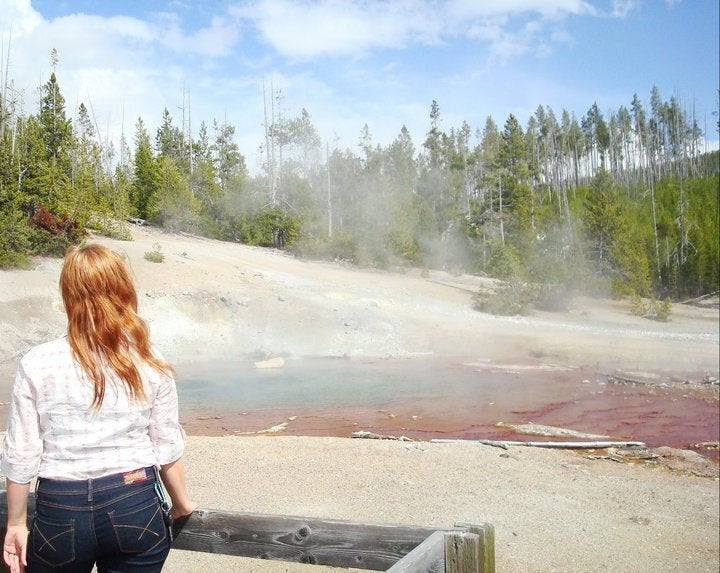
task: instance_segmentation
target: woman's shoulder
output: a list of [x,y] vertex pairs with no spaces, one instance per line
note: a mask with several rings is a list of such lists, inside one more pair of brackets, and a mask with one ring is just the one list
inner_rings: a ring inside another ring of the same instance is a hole
[[21,359],[21,363],[25,365],[34,363],[39,360],[46,362],[52,362],[66,359],[71,353],[69,344],[66,335],[59,338],[36,345],[26,352]]

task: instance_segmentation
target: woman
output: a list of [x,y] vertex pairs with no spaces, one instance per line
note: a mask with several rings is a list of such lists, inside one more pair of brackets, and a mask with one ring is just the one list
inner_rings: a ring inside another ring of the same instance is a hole
[[[12,572],[69,572],[90,572],[96,563],[98,573],[160,572],[172,541],[160,505],[157,468],[172,502],[172,517],[188,516],[196,507],[186,493],[183,457],[186,436],[178,421],[177,394],[171,368],[150,344],[147,326],[137,313],[138,299],[128,266],[117,252],[93,243],[72,249],[66,256],[60,276],[60,287],[68,322],[68,336],[34,347],[21,359],[13,388],[1,466],[7,485],[8,520],[3,555]],[[30,532],[27,528],[27,502],[31,479],[37,476],[36,513]]]

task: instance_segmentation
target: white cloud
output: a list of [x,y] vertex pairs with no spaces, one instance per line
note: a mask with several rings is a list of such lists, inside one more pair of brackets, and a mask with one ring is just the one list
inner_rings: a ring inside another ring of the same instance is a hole
[[231,13],[253,22],[268,44],[283,56],[293,59],[303,60],[325,55],[336,56],[346,56],[361,55],[370,49],[383,47],[398,48],[403,46],[412,38],[419,37],[426,41],[436,41],[439,24],[437,17],[430,20],[426,4],[414,2],[383,3],[373,2],[362,3],[325,0],[318,2],[294,2],[290,0],[260,0],[231,10]]
[[[560,20],[569,15],[597,15],[597,10],[585,0],[459,0],[439,1],[407,0],[395,2],[325,0],[298,2],[290,0],[256,0],[232,7],[229,12],[240,19],[250,22],[257,28],[267,45],[281,55],[294,61],[305,61],[324,56],[339,57],[363,57],[373,50],[383,48],[399,49],[411,45],[436,45],[467,37],[487,42],[492,56],[495,60],[505,61],[529,52],[538,41],[545,28],[542,23],[547,20]],[[512,32],[507,29],[510,16],[525,15],[536,26],[529,38],[526,30]],[[540,51],[546,51],[552,39],[550,35]]]
[[[181,104],[187,69],[201,75],[204,69],[212,69],[213,58],[229,55],[237,42],[239,34],[234,22],[217,17],[212,19],[207,27],[184,33],[178,19],[167,13],[148,15],[147,19],[124,16],[105,17],[78,13],[46,20],[30,7],[26,0],[0,0],[0,29],[3,51],[8,60],[2,62],[0,69],[9,61],[7,75],[17,92],[24,113],[34,113],[38,96],[37,87],[47,81],[50,73],[50,52],[54,48],[58,49],[59,62],[57,74],[66,103],[68,115],[73,116],[77,105],[82,102],[94,109],[101,132],[111,132],[114,138],[122,131],[124,118],[126,136],[138,117],[142,116],[151,126],[166,106],[175,114],[175,101]],[[8,42],[12,24],[12,43]],[[4,10],[6,3],[11,10]]]
[[594,14],[596,10],[590,3],[583,0],[486,0],[482,1],[472,0],[450,0],[447,4],[447,10],[454,15],[455,20],[473,19],[487,17],[525,13],[534,13],[546,18],[555,18],[570,15]]
[[187,51],[205,56],[225,56],[231,53],[237,42],[240,36],[238,27],[233,23],[227,23],[224,18],[216,17],[211,20],[211,27],[200,29],[187,39]]
[[33,30],[42,20],[41,15],[31,7],[30,0],[2,0],[2,5],[0,11],[0,31],[9,33],[11,29],[13,35],[19,34],[20,35],[26,34]]
[[178,15],[168,12],[157,14],[156,19],[151,25],[154,36],[159,44],[169,51],[180,54],[193,55],[210,58],[221,57],[229,55],[237,43],[240,36],[239,28],[232,18],[225,16],[216,16],[212,18],[209,27],[200,28],[189,33],[182,29],[182,24]]

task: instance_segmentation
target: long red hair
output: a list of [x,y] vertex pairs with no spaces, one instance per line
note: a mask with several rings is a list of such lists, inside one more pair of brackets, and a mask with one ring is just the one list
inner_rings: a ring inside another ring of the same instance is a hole
[[138,360],[143,361],[162,373],[169,374],[173,371],[168,363],[152,354],[147,326],[137,313],[138,299],[129,268],[120,254],[106,247],[96,244],[86,244],[71,249],[66,255],[60,277],[60,287],[68,321],[68,340],[75,359],[94,383],[93,408],[99,408],[103,402],[109,368],[125,384],[132,398],[138,400],[146,399],[142,380],[138,367]]

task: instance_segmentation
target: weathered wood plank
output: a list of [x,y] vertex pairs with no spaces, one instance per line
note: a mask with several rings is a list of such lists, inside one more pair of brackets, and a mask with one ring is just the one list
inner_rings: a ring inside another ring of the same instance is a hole
[[445,573],[445,531],[435,531],[434,533],[386,571],[386,573]]
[[479,538],[478,557],[478,569],[479,573],[495,573],[495,530],[493,525],[489,523],[480,523],[476,524],[463,522],[455,523],[456,527],[462,528],[472,533],[477,534]]
[[264,559],[281,560],[340,567],[351,567],[360,569],[385,570],[406,555],[433,533],[435,528],[351,522],[346,521],[201,509],[193,513],[177,532],[173,548],[177,549],[234,555]]
[[468,532],[445,532],[445,573],[478,573],[479,537],[477,534]]

